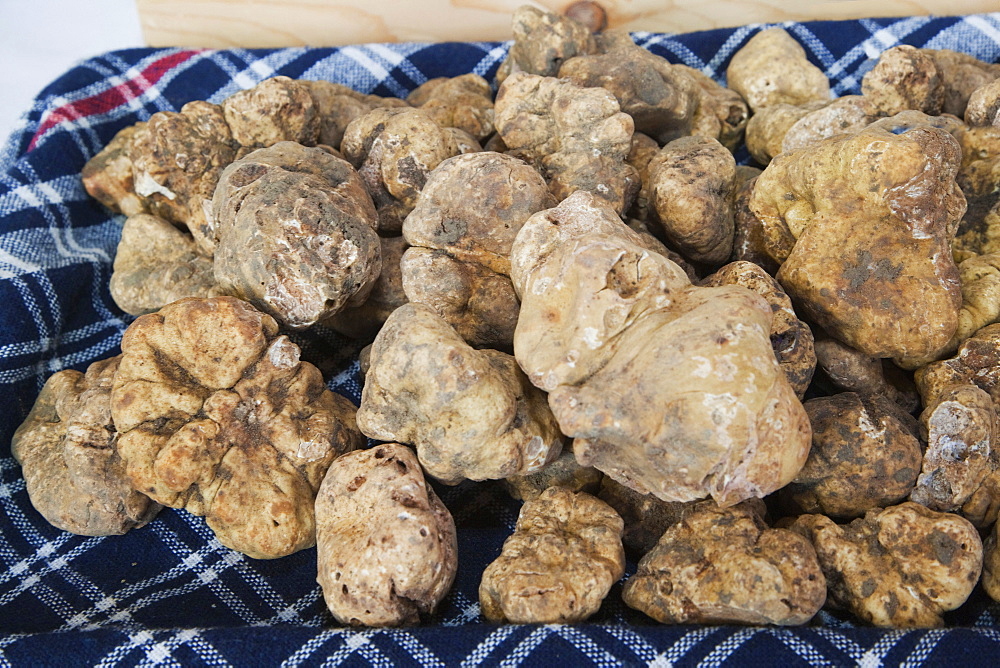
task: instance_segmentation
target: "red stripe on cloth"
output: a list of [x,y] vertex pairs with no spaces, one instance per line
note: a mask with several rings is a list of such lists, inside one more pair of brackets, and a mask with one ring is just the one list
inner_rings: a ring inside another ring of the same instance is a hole
[[201,51],[197,50],[187,50],[174,53],[154,61],[134,77],[118,85],[86,98],[74,101],[57,108],[47,114],[30,142],[28,151],[33,149],[42,136],[51,129],[61,123],[81,118],[105,113],[141,95],[159,81],[167,72],[185,62]]

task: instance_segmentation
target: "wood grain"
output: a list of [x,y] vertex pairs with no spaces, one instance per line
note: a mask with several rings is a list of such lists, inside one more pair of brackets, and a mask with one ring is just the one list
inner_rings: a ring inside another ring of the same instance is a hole
[[[511,16],[522,0],[136,0],[146,43],[151,46],[237,47],[334,46],[355,43],[402,41],[452,41],[509,40]],[[603,0],[610,27],[676,33],[753,23],[791,20],[846,19],[877,16],[954,15],[1000,10],[999,0]],[[545,0],[531,3],[561,13],[573,0]]]

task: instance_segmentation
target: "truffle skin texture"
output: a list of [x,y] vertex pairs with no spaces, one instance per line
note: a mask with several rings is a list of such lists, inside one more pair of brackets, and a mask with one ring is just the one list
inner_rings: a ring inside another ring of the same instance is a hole
[[225,100],[222,105],[225,115],[233,136],[242,146],[250,148],[267,147],[282,141],[290,141],[309,146],[315,145],[320,137],[321,118],[311,92],[311,83],[282,76],[276,76],[263,81],[252,88],[236,93]]
[[575,492],[559,487],[552,487],[522,506],[514,532],[505,542],[500,556],[485,569],[479,589],[480,604],[485,617],[492,621],[518,623],[569,623],[585,620],[596,612],[612,586],[625,572],[625,555],[621,540],[623,521],[607,503],[584,492]]
[[910,499],[934,510],[943,511],[957,511],[980,487],[986,478],[996,467],[997,456],[992,452],[996,445],[996,415],[991,397],[972,383],[947,387],[928,403],[920,417],[923,434],[927,442],[927,448],[923,458],[922,470]]
[[222,294],[214,279],[212,258],[202,255],[191,236],[167,221],[151,214],[139,214],[128,218],[125,222],[115,256],[113,272],[110,281],[110,292],[116,303],[122,310],[133,315],[139,315],[155,311],[169,303],[185,297],[213,297]]
[[134,487],[159,503],[203,515],[221,543],[255,558],[277,558],[315,544],[313,499],[329,464],[337,456],[364,443],[354,421],[354,408],[348,400],[327,390],[318,369],[299,359],[299,347],[278,333],[276,321],[235,297],[219,297],[210,299],[184,299],[135,320],[125,332],[122,343],[123,357],[112,386],[111,411],[121,435],[118,448]]
[[457,156],[444,161],[430,175],[413,210],[403,223],[403,235],[412,246],[404,255],[402,275],[403,287],[409,300],[432,305],[472,346],[510,349],[519,306],[517,298],[509,279],[509,254],[514,237],[529,216],[556,203],[544,180],[535,169],[514,157],[491,151]]
[[794,38],[781,28],[772,28],[758,33],[734,54],[727,69],[727,82],[729,87],[740,94],[755,113],[759,110],[778,103],[798,105],[815,100],[827,101],[830,95],[829,81],[821,70],[809,62],[803,48]]
[[425,480],[415,454],[404,445],[388,443],[346,454],[331,465],[320,487],[316,502],[318,579],[328,608],[338,621],[345,624],[371,626],[399,626],[419,623],[421,615],[430,615],[453,585],[457,566],[457,541],[454,521],[448,510]]
[[314,81],[302,80],[301,83],[307,84],[320,118],[320,131],[317,143],[340,149],[345,129],[354,119],[378,107],[409,107],[405,100],[397,98],[363,94],[342,85],[326,81]]
[[944,91],[940,75],[933,59],[926,50],[907,45],[899,45],[884,51],[876,64],[862,79],[862,93],[883,115],[893,115],[905,110],[917,110],[932,115],[940,115],[944,99]]
[[408,246],[404,237],[379,237],[382,269],[365,302],[358,306],[347,308],[328,317],[319,324],[333,329],[352,338],[373,338],[393,311],[408,301],[403,288],[400,261]]
[[682,69],[669,63],[666,59],[636,45],[627,36],[618,41],[607,51],[599,54],[579,56],[566,61],[559,70],[558,76],[582,87],[603,87],[614,95],[622,111],[632,117],[637,131],[650,135],[662,143],[690,134],[695,113],[699,106],[701,89],[695,79]]
[[466,342],[473,346],[510,350],[519,311],[519,303],[508,276],[494,272],[481,264],[459,260],[446,251],[410,246],[403,255],[400,264],[403,291],[409,302],[426,304],[447,321]]
[[736,189],[736,164],[732,154],[716,140],[698,136],[675,139],[665,146],[650,162],[648,168],[650,181],[649,188],[652,207],[667,239],[684,256],[692,261],[717,266],[727,261],[733,248],[734,230],[733,194]]
[[991,126],[1000,128],[1000,78],[978,87],[970,96],[965,114],[965,122],[971,126]]
[[942,613],[956,609],[966,601],[978,581],[983,563],[983,546],[978,532],[968,521],[956,515],[936,512],[911,501],[882,510],[874,510],[846,525],[838,525],[823,515],[802,515],[788,527],[809,538],[813,544],[828,584],[828,604],[849,611],[865,623],[886,627],[933,627],[943,625]]
[[922,455],[916,420],[887,400],[877,396],[867,397],[849,392],[826,397],[813,398],[803,403],[812,427],[812,445],[807,461],[793,482],[779,492],[781,498],[798,512],[817,513],[840,518],[855,518],[874,508],[882,508],[904,501],[913,488],[920,470]]
[[998,541],[998,531],[1000,531],[1000,525],[994,525],[990,532],[984,544],[984,562],[981,580],[984,591],[995,601],[1000,601],[1000,546],[1000,541]]
[[464,480],[497,479],[536,472],[559,455],[563,440],[543,394],[530,385],[511,356],[495,350],[474,350],[439,316],[427,305],[408,303],[392,313],[373,343],[357,421],[362,431],[371,438],[397,441],[413,445],[426,473],[451,485]]
[[919,126],[897,134],[876,123],[856,134],[833,137],[812,146],[777,156],[757,179],[748,207],[763,224],[769,253],[781,266],[776,277],[809,321],[819,325],[836,338],[874,357],[919,358],[936,352],[946,346],[957,328],[961,296],[958,271],[950,252],[950,244],[966,204],[955,178],[961,153],[956,141],[945,130]]
[[112,379],[120,361],[120,356],[90,364],[85,374],[72,370],[59,371],[46,381],[30,413],[13,435],[12,454],[22,467],[28,494],[33,506],[55,527],[75,534],[91,536],[116,535],[144,525],[156,515],[161,506],[133,488],[117,450],[118,434],[111,419],[110,398]]
[[546,179],[557,200],[562,200],[578,190],[584,190],[606,201],[621,215],[628,209],[640,187],[639,174],[625,160],[630,151],[634,124],[630,116],[620,111],[619,104],[611,93],[603,88],[582,88],[569,81],[517,72],[506,79],[498,92],[495,104],[495,119],[497,130],[511,153],[535,166]]
[[782,152],[784,136],[792,126],[811,112],[822,108],[826,105],[825,101],[814,100],[800,105],[781,103],[774,104],[758,111],[751,116],[746,126],[745,137],[747,150],[757,163],[766,166],[774,157]]
[[526,501],[535,499],[549,487],[557,486],[566,488],[574,492],[583,491],[594,495],[600,487],[603,475],[592,467],[584,467],[578,463],[572,450],[564,450],[559,457],[536,472],[522,476],[512,476],[504,479],[503,483],[513,498]]
[[576,193],[553,209],[534,214],[519,232],[512,251],[512,276],[523,300],[514,339],[515,356],[533,384],[549,392],[548,401],[564,434],[574,438],[578,460],[641,492],[650,492],[666,501],[691,501],[710,495],[725,506],[772,492],[791,481],[804,462],[810,442],[807,416],[774,357],[770,341],[771,309],[763,298],[743,286],[693,287],[679,265],[636,244],[637,236],[611,210],[587,193]]
[[378,108],[357,118],[346,127],[341,148],[345,158],[357,169],[378,211],[378,229],[384,236],[400,235],[404,220],[416,204],[418,194],[425,185],[430,172],[446,159],[464,153],[480,151],[481,147],[471,136],[456,129],[440,127],[425,110],[408,108]]
[[775,357],[797,396],[801,399],[810,383],[816,366],[813,335],[808,325],[797,317],[791,301],[779,283],[758,265],[747,261],[738,261],[726,265],[704,280],[702,285],[709,287],[728,285],[741,285],[761,295],[768,302],[773,315],[770,338]]
[[814,345],[817,361],[817,367],[825,373],[827,379],[840,390],[857,393],[868,397],[876,395],[882,396],[896,403],[908,413],[915,413],[921,406],[920,397],[910,376],[889,361],[869,356],[827,336],[821,336],[815,340]]
[[184,104],[180,112],[158,112],[151,117],[144,127],[136,130],[129,151],[129,157],[133,166],[133,185],[135,192],[145,200],[147,210],[179,225],[187,226],[206,254],[211,255],[212,247],[208,236],[209,223],[206,212],[222,170],[235,159],[238,146],[232,136],[221,107],[201,101]]
[[625,603],[663,623],[728,623],[796,625],[805,623],[819,611],[826,598],[826,584],[814,550],[807,540],[791,531],[768,528],[759,515],[757,505],[747,502],[723,510],[712,502],[704,502],[667,530],[653,549],[640,560],[636,574],[626,582],[623,593]]
[[513,13],[512,26],[514,40],[507,57],[497,71],[497,82],[502,83],[511,73],[522,72],[544,76],[556,76],[562,63],[575,56],[597,52],[598,48],[596,41],[588,27],[581,23],[555,13],[543,11],[528,5],[522,5]]
[[468,133],[478,141],[485,139],[494,132],[492,92],[488,82],[474,72],[451,78],[442,77],[432,79],[414,89],[407,98],[408,103],[427,112],[439,126],[458,128]]
[[1000,408],[1000,324],[993,324],[981,329],[959,346],[957,351],[953,357],[926,365],[915,372],[914,378],[925,406],[933,404],[954,385],[972,384],[985,391],[993,400],[995,408]]
[[214,275],[224,293],[244,298],[292,329],[303,329],[344,308],[364,302],[381,270],[380,245],[375,231],[376,213],[356,171],[346,162],[319,148],[309,148],[290,142],[283,142],[253,152],[225,168],[212,203],[218,240],[214,264]]
[[851,95],[837,98],[824,104],[819,108],[811,110],[792,124],[787,130],[781,140],[781,148],[782,152],[804,148],[834,135],[858,132],[878,118],[878,113],[864,96]]
[[609,476],[604,476],[597,496],[610,505],[622,518],[624,522],[623,543],[626,550],[638,558],[651,551],[667,529],[681,520],[698,502],[685,503],[664,501],[650,494],[642,494],[613,480]]
[[968,54],[948,49],[926,49],[925,51],[934,61],[944,88],[944,98],[942,109],[944,113],[963,118],[972,93],[983,85],[1000,77],[1000,63],[987,63]]
[[133,178],[133,167],[129,154],[134,135],[147,126],[144,121],[120,130],[104,148],[87,162],[82,171],[82,182],[88,194],[116,213],[121,213],[130,216],[146,211],[146,205],[142,198],[135,193]]

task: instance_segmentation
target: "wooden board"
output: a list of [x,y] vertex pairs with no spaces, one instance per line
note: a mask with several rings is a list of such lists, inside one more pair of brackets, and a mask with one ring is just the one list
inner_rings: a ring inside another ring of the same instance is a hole
[[[511,14],[524,0],[136,0],[144,36],[149,46],[237,47],[332,46],[364,42],[509,40]],[[845,19],[880,16],[953,15],[1000,10],[1000,0],[766,0],[601,0],[610,27],[677,33],[758,22],[776,22],[788,20]],[[532,4],[562,13],[573,0],[546,0]]]

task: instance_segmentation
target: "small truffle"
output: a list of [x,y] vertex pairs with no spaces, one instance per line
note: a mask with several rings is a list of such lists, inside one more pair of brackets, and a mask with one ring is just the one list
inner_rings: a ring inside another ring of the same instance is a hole
[[451,588],[457,570],[457,541],[455,524],[451,514],[425,480],[415,455],[408,447],[389,442],[370,449],[351,452],[332,462],[316,497],[318,579],[329,611],[343,624],[371,626],[397,626],[419,623],[421,616],[430,615]]
[[59,371],[47,380],[26,419],[14,433],[11,446],[13,457],[21,464],[28,494],[32,504],[50,523],[60,529],[80,535],[95,536],[123,534],[131,529],[143,526],[157,514],[161,506],[133,488],[117,449],[119,435],[111,417],[111,382],[120,362],[120,356],[90,364],[85,374],[72,370]]
[[561,487],[551,487],[534,500],[523,505],[513,534],[505,541],[501,555],[485,569],[479,589],[480,602],[484,616],[491,621],[506,621],[514,623],[565,623],[585,620],[596,612],[612,586],[625,572],[625,556],[621,540],[623,521],[606,503],[584,492],[575,493]]

